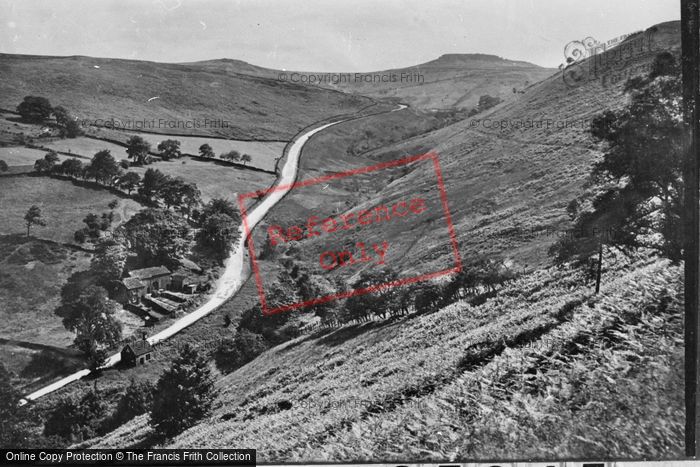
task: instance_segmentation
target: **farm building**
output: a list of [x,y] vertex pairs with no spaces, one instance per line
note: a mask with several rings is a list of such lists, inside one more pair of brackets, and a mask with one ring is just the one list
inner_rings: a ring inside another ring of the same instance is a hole
[[121,351],[121,358],[123,362],[131,365],[144,364],[152,358],[153,349],[150,343],[144,338],[144,339],[127,344]]
[[158,266],[130,271],[128,275],[132,278],[135,278],[142,282],[146,287],[146,293],[150,293],[156,290],[165,289],[170,285],[171,277],[171,271],[162,266]]
[[121,286],[118,295],[118,300],[123,303],[138,304],[145,295],[161,289],[167,288],[171,282],[171,272],[163,266],[154,267],[130,271],[129,276],[121,281]]

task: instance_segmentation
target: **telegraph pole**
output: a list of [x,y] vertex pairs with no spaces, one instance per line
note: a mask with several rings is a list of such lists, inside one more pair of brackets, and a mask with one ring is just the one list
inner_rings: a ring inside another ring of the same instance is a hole
[[681,0],[681,35],[684,120],[690,135],[687,143],[683,171],[684,190],[683,203],[683,241],[685,276],[684,286],[685,312],[685,378],[686,426],[685,432],[686,456],[696,457],[699,445],[700,425],[697,420],[700,413],[700,400],[697,396],[699,386],[698,382],[698,319],[700,252],[698,246],[700,242],[700,202],[699,198],[700,186],[699,170],[700,162],[698,139],[700,128],[698,105],[700,97],[700,39],[699,0]]

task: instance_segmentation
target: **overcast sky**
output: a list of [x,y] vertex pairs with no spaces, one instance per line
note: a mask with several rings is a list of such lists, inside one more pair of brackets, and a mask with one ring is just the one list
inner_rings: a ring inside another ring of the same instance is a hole
[[313,71],[374,71],[423,63],[446,53],[486,53],[552,67],[563,63],[563,48],[567,42],[589,36],[603,41],[666,21],[680,19],[678,0],[302,0],[0,0],[1,21],[0,52],[47,55],[81,55],[138,59],[168,62],[182,62],[218,58],[235,58],[268,68]]

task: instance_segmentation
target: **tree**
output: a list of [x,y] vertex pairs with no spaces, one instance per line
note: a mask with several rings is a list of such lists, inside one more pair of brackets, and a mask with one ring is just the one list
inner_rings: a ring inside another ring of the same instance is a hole
[[129,171],[127,172],[119,178],[117,184],[122,189],[127,190],[129,196],[133,190],[133,189],[137,187],[141,180],[141,178],[138,173]]
[[70,118],[66,123],[64,131],[62,132],[63,136],[70,138],[74,138],[83,134],[83,131],[78,120],[74,118]]
[[73,177],[78,177],[82,173],[83,167],[83,162],[76,158],[70,158],[63,161],[61,165],[62,172],[66,175]]
[[99,428],[107,414],[107,405],[103,396],[94,390],[90,390],[78,401],[71,398],[62,399],[49,414],[45,423],[44,432],[46,436],[56,435],[72,443],[90,439],[100,434]]
[[109,290],[114,292],[115,283],[122,277],[128,255],[128,250],[122,242],[114,238],[103,238],[96,244],[94,256],[91,261],[91,271],[95,274],[97,283]]
[[87,229],[83,228],[78,230],[74,232],[74,240],[78,243],[84,243],[87,239],[88,234]]
[[498,97],[493,97],[489,95],[482,95],[479,100],[478,107],[477,106],[478,112],[484,111],[498,104],[503,101]]
[[[591,123],[591,134],[607,146],[602,159],[594,165],[590,175],[589,189],[570,204],[567,210],[573,222],[573,235],[565,235],[549,250],[558,262],[570,261],[595,267],[596,289],[599,288],[604,247],[608,245],[624,252],[641,246],[654,249],[674,261],[682,259],[682,243],[681,204],[683,191],[682,168],[685,141],[688,136],[682,118],[681,80],[673,56],[666,52],[656,57],[649,76],[629,79],[624,89],[630,94],[630,103],[623,109],[605,112],[595,117]],[[592,260],[595,254],[599,260]]]
[[69,112],[62,106],[57,106],[52,109],[52,112],[56,120],[56,123],[60,126],[65,127],[66,123],[70,120]]
[[135,135],[128,139],[126,152],[127,152],[129,158],[133,159],[135,163],[142,165],[146,163],[148,154],[151,148],[150,144],[144,139],[141,136]]
[[74,138],[82,133],[81,127],[78,121],[73,117],[69,113],[63,106],[58,106],[53,109],[53,114],[59,127],[61,127],[61,135],[70,138]]
[[51,168],[51,166],[47,160],[42,158],[35,161],[34,168],[35,171],[41,173],[46,173],[50,172]]
[[243,165],[247,165],[245,164],[252,161],[252,157],[251,156],[247,154],[243,154],[240,159]]
[[215,153],[210,145],[205,143],[199,147],[199,153],[201,157],[204,157],[211,158],[215,157]]
[[220,251],[222,257],[227,254],[238,235],[238,227],[240,224],[240,215],[236,207],[229,201],[221,198],[217,198],[210,201],[203,209],[199,217],[200,226],[202,227],[199,233],[199,239],[205,244]]
[[49,151],[48,151],[44,157],[44,158],[50,165],[50,167],[52,167],[59,161],[59,157],[57,153],[55,151],[51,150]]
[[3,160],[0,160],[0,171],[3,172],[7,172],[9,168],[7,163]]
[[212,404],[216,395],[213,378],[207,360],[196,351],[190,344],[186,344],[170,368],[163,373],[157,383],[151,413],[151,421],[157,434],[163,437],[172,437],[195,424],[211,412]]
[[202,217],[210,216],[217,213],[221,214],[225,214],[237,221],[240,221],[240,216],[238,210],[234,204],[230,201],[223,198],[214,198],[203,208],[202,213]]
[[34,166],[34,170],[40,173],[48,173],[55,169],[54,168],[59,160],[59,156],[55,151],[51,150],[52,151],[47,152],[43,159],[39,159],[35,162]]
[[40,123],[49,118],[52,112],[52,108],[48,99],[38,96],[26,96],[16,109],[17,111],[25,122],[36,123]]
[[153,401],[154,385],[147,381],[136,381],[132,378],[125,392],[118,402],[113,418],[115,419],[116,425],[120,425],[128,421],[137,416],[150,411],[152,407]]
[[121,337],[121,325],[114,315],[118,307],[116,303],[108,299],[107,292],[104,288],[94,285],[90,285],[82,291],[74,301],[64,301],[62,305],[57,308],[55,313],[63,319],[63,324],[66,329],[76,334],[75,343],[77,348],[89,355],[93,353],[96,348],[114,346]]
[[437,310],[441,299],[440,288],[437,284],[427,284],[419,289],[415,297],[415,308],[418,313],[429,313]]
[[254,333],[245,329],[241,329],[233,339],[227,339],[221,342],[214,355],[217,368],[224,373],[228,373],[237,369],[256,358],[258,355],[267,350],[268,346],[262,335]]
[[101,150],[94,155],[91,161],[91,169],[93,177],[100,183],[112,185],[115,178],[120,173],[120,168],[116,160],[111,154],[109,150]]
[[[372,292],[354,296],[348,298],[345,304],[348,314],[356,319],[366,317],[369,313],[373,313],[384,319],[387,313],[394,313],[398,306],[398,295],[396,287],[382,287]],[[398,279],[398,274],[390,268],[386,268],[378,270],[361,272],[359,279],[353,285],[353,290],[358,290],[389,283]]]
[[217,213],[206,217],[202,223],[202,227],[199,234],[202,241],[209,246],[217,250],[223,257],[227,255],[238,235],[238,226],[231,217],[225,214],[221,214]]
[[183,201],[181,206],[181,210],[187,217],[189,219],[194,208],[201,203],[201,193],[196,184],[194,183],[188,183],[183,186]]
[[223,152],[220,156],[221,159],[226,160],[233,162],[237,162],[240,158],[240,154],[238,151],[232,150],[231,151],[224,153]]
[[4,448],[18,448],[26,445],[26,440],[29,434],[24,426],[25,409],[18,406],[21,397],[20,393],[16,390],[12,384],[10,375],[1,362],[0,365],[0,421],[0,446]]
[[179,177],[174,178],[169,178],[163,185],[160,191],[160,196],[168,209],[173,206],[179,206],[183,203],[186,187],[185,181]]
[[180,142],[176,140],[169,139],[160,142],[157,147],[161,157],[167,161],[174,158],[178,158],[182,156],[180,149]]
[[175,264],[178,258],[185,254],[187,250],[190,231],[187,221],[168,210],[156,209],[144,209],[135,214],[129,221],[124,224],[124,235],[131,244],[133,250],[144,262],[154,264]]
[[169,179],[170,178],[157,169],[150,168],[146,170],[143,178],[142,185],[138,192],[141,195],[150,201],[155,197],[159,196],[163,186],[164,186]]
[[45,226],[46,224],[45,220],[42,218],[41,209],[36,205],[32,205],[25,214],[24,218],[27,229],[27,237],[29,237],[32,225]]

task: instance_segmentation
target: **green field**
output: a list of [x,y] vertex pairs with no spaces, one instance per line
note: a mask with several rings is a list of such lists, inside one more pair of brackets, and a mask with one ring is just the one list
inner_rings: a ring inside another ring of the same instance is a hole
[[182,154],[199,155],[199,147],[205,143],[211,146],[217,157],[223,153],[233,150],[237,151],[241,154],[250,154],[253,160],[247,165],[270,171],[274,171],[277,158],[281,157],[286,143],[282,142],[263,142],[217,139],[202,137],[191,137],[160,135],[144,133],[125,133],[128,135],[137,134],[146,140],[151,143],[152,150],[156,151],[158,143],[166,139],[174,139],[180,141]]
[[[21,146],[16,146],[14,147],[0,147],[0,159],[6,162],[10,167],[15,166],[33,165],[36,160],[43,158],[47,151],[45,150],[29,148]],[[59,160],[63,160],[64,156],[59,155]]]
[[127,159],[126,148],[110,142],[86,137],[78,137],[74,138],[58,139],[47,143],[37,142],[42,146],[57,151],[66,152],[86,157],[91,158],[98,152],[105,149],[109,150],[116,160]]
[[141,208],[140,204],[133,200],[116,196],[103,189],[80,187],[71,182],[44,177],[19,176],[17,177],[6,177],[1,180],[0,199],[0,235],[15,234],[27,234],[23,218],[29,206],[38,205],[47,224],[45,227],[35,226],[31,233],[34,237],[61,242],[73,242],[73,233],[86,225],[81,220],[90,212],[98,214],[109,211],[108,204],[115,199],[120,200],[115,212],[114,225],[125,221]]
[[236,195],[269,187],[275,180],[274,175],[256,171],[236,168],[232,166],[217,163],[213,161],[205,161],[185,156],[179,159],[168,161],[162,161],[151,164],[146,167],[133,167],[129,169],[142,176],[148,168],[155,168],[168,175],[175,177],[181,177],[186,181],[196,183],[202,194],[203,201],[206,202],[213,198],[225,198],[236,202]]

